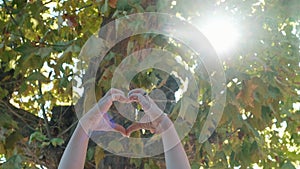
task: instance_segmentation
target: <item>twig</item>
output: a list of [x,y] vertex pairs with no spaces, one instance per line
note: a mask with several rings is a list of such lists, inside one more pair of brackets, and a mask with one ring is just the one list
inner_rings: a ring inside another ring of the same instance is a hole
[[88,4],[90,5],[86,5],[82,7],[81,7],[75,11],[79,11],[85,8],[87,8],[93,5],[94,4]]
[[69,131],[72,127],[78,123],[78,120],[77,120],[66,129],[57,135],[57,137],[61,137],[61,136]]
[[3,100],[0,100],[0,102],[4,105],[10,110],[12,114],[19,118],[21,120],[26,124],[27,124],[27,126],[32,130],[36,130],[28,124],[23,118],[22,116],[21,116],[17,113],[8,105],[7,106],[7,102],[6,104]]
[[[50,139],[52,138],[51,135],[50,128],[47,117],[44,103],[42,103],[41,106],[43,117],[45,125],[48,138]],[[43,97],[41,82],[39,81],[38,80],[39,90],[40,96]]]
[[54,1],[51,0],[49,1],[44,3],[43,5],[46,5]]

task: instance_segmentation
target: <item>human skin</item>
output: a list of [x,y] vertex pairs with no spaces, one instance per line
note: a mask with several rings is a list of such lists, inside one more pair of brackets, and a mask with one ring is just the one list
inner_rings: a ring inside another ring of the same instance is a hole
[[72,135],[60,161],[58,168],[61,169],[83,169],[84,167],[85,159],[88,145],[89,137],[88,133],[90,133],[93,131],[114,131],[119,132],[124,135],[126,134],[125,128],[117,124],[112,124],[109,119],[106,113],[112,105],[113,101],[124,102],[129,102],[129,99],[125,96],[123,92],[117,89],[110,89],[104,97],[98,101],[98,103],[83,116],[77,126]]
[[148,95],[145,95],[145,91],[142,89],[134,89],[129,92],[129,96],[130,100],[136,101],[140,103],[147,116],[149,116],[151,122],[147,124],[143,123],[135,123],[127,128],[127,136],[134,131],[138,130],[142,128],[146,128],[154,133],[160,134],[162,138],[165,155],[166,165],[166,169],[191,169],[189,161],[179,138],[175,128],[171,120],[162,111]]
[[[141,89],[135,89],[129,92],[128,97],[125,96],[123,92],[117,89],[111,89],[98,103],[81,118],[66,148],[62,157],[58,169],[83,169],[88,145],[89,137],[88,133],[96,130],[99,131],[112,131],[119,132],[123,135],[131,136],[129,135],[136,130],[147,129],[154,133],[159,133],[162,137],[165,154],[166,165],[167,169],[191,169],[185,152],[175,129],[171,120],[165,115],[163,113],[149,96],[145,95],[145,91]],[[150,119],[151,122],[147,123],[135,123],[126,129],[117,124],[112,124],[106,114],[113,102],[114,101],[125,103],[136,102],[140,103],[146,114]],[[170,145],[175,145],[171,147]]]

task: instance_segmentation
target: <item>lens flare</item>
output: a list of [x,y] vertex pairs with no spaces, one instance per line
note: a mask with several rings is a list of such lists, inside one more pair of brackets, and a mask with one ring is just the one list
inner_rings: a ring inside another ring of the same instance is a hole
[[204,24],[200,25],[196,25],[200,30],[207,38],[211,43],[218,53],[225,53],[233,49],[235,45],[236,45],[239,38],[239,33],[236,24],[232,23],[229,19],[223,18],[224,19],[213,20],[209,21]]

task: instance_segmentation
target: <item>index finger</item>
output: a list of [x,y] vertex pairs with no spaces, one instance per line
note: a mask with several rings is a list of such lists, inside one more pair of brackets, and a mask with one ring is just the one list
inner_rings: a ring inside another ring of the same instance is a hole
[[139,94],[144,95],[146,93],[147,95],[147,93],[144,89],[140,88],[138,88],[136,89],[131,90],[128,92],[128,96],[129,96],[133,94]]

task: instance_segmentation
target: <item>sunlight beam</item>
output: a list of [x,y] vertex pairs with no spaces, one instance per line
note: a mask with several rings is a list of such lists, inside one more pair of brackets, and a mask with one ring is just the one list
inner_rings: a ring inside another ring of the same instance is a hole
[[204,34],[213,46],[217,52],[218,53],[226,53],[234,49],[234,48],[237,44],[237,42],[239,38],[239,33],[237,27],[237,25],[233,23],[230,19],[226,18],[219,18],[217,19],[212,19],[204,23],[196,25],[200,31]]

